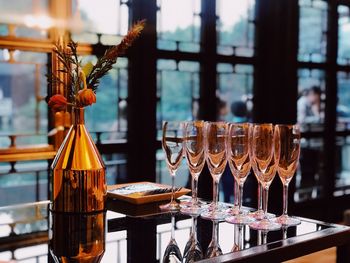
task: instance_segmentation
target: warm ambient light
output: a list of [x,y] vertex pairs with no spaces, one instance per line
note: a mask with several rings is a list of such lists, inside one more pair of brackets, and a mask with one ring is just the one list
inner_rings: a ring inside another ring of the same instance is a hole
[[45,15],[36,16],[28,15],[24,17],[24,24],[28,27],[36,27],[42,29],[48,29],[53,26],[53,22],[51,18]]

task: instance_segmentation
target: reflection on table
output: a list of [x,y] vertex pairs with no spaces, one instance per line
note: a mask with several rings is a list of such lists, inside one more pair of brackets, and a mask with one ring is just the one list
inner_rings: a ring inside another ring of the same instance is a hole
[[[48,212],[48,201],[30,204],[0,208],[0,260],[6,261],[11,260],[34,260],[40,262],[56,259],[73,259],[77,262],[136,262],[162,262],[163,256],[171,238],[172,227],[171,220],[173,216],[173,235],[182,257],[189,262],[190,258],[197,260],[206,256],[210,257],[247,249],[260,245],[320,231],[332,227],[331,225],[302,218],[302,223],[298,226],[267,233],[251,230],[246,226],[238,226],[222,222],[214,222],[195,217],[193,218],[180,214],[160,213],[152,209],[159,204],[151,204],[141,207],[143,211],[126,207],[116,201],[108,201],[108,211],[104,213],[78,215],[56,214]],[[134,213],[131,217],[124,214],[128,208]],[[121,209],[124,213],[115,211]]]

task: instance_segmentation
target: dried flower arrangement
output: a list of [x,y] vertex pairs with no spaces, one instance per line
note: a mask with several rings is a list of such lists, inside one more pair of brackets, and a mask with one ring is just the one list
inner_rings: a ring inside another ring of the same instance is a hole
[[57,71],[65,73],[69,76],[70,82],[68,85],[59,78],[54,72],[48,75],[48,82],[53,84],[60,83],[64,85],[67,90],[68,98],[67,98],[60,94],[53,95],[48,102],[49,107],[56,111],[65,110],[67,105],[70,105],[74,107],[83,107],[88,106],[96,102],[96,94],[101,78],[106,75],[116,62],[118,57],[119,56],[125,54],[125,51],[131,46],[135,39],[139,36],[145,25],[145,20],[141,20],[133,25],[127,34],[118,45],[113,46],[106,50],[103,56],[98,59],[95,65],[89,62],[82,66],[82,61],[78,59],[77,50],[78,44],[72,41],[68,43],[67,48],[60,45],[55,45],[54,51],[63,67]]

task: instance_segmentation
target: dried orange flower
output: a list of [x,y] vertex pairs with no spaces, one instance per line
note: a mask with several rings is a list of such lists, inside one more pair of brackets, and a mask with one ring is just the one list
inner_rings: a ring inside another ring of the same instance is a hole
[[65,110],[65,109],[67,105],[67,100],[63,95],[57,94],[55,95],[54,95],[50,98],[48,103],[49,107],[50,107],[55,111],[60,111]]
[[86,88],[86,89],[79,90],[77,96],[77,100],[79,104],[83,107],[91,105],[94,103],[96,103],[96,96],[93,90],[91,89]]

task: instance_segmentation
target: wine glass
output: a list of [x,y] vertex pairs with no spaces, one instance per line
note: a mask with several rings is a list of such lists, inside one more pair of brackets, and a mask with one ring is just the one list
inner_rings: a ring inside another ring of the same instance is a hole
[[182,257],[181,252],[179,248],[175,239],[175,214],[173,213],[171,213],[171,237],[169,242],[165,250],[163,257],[163,263],[182,262],[183,258]]
[[205,155],[207,164],[211,175],[213,180],[213,200],[205,212],[201,214],[202,217],[208,219],[213,220],[217,220],[224,219],[225,213],[221,211],[218,205],[219,193],[219,182],[222,175],[225,169],[227,161],[226,154],[226,143],[228,128],[228,124],[225,122],[206,122],[205,127],[206,140],[205,145]]
[[171,190],[172,188],[171,199],[170,203],[160,206],[161,210],[170,211],[176,211],[180,209],[180,205],[176,202],[175,197],[174,189],[176,172],[180,165],[183,157],[183,134],[184,128],[183,130],[184,122],[164,121],[163,126],[162,147],[165,153],[166,157],[166,163],[170,173],[172,181]]
[[184,129],[184,143],[183,141],[185,155],[191,176],[192,182],[192,198],[190,201],[181,203],[182,208],[181,212],[192,215],[200,214],[204,210],[200,203],[197,196],[198,188],[198,179],[201,172],[205,164],[204,147],[205,140],[204,139],[205,132],[204,121],[193,121],[191,122],[186,122]]
[[186,244],[183,255],[183,262],[186,263],[198,261],[202,259],[203,259],[203,253],[199,242],[197,238],[197,219],[198,215],[194,215],[190,217],[192,218],[192,224],[191,228],[190,237],[187,243]]
[[274,222],[270,220],[267,214],[268,197],[268,193],[269,187],[275,176],[279,159],[279,136],[278,129],[274,130],[274,126],[271,124],[255,124],[253,127],[252,139],[251,143],[252,166],[255,174],[259,182],[261,183],[263,192],[263,204],[264,216],[262,220],[255,222],[251,223],[250,225],[251,229],[267,231],[277,230],[281,228],[281,224]]
[[207,249],[206,256],[206,258],[211,258],[219,256],[223,254],[220,246],[218,241],[219,239],[219,235],[218,237],[219,231],[218,233],[219,227],[219,222],[215,220],[211,223],[213,223],[212,232],[212,238]]
[[280,179],[283,185],[283,214],[276,219],[276,221],[284,226],[293,226],[297,225],[302,222],[296,218],[288,216],[288,188],[289,184],[293,177],[297,168],[300,152],[300,128],[296,125],[276,125],[276,130],[277,128],[280,135],[280,156],[277,169]]
[[253,218],[248,216],[246,211],[242,210],[243,194],[243,187],[251,168],[250,155],[250,144],[252,128],[249,123],[231,123],[229,126],[227,141],[227,157],[230,169],[234,178],[238,185],[239,191],[237,195],[239,201],[239,205],[238,214],[227,218],[226,219],[227,222],[235,224],[248,224],[256,220]]

